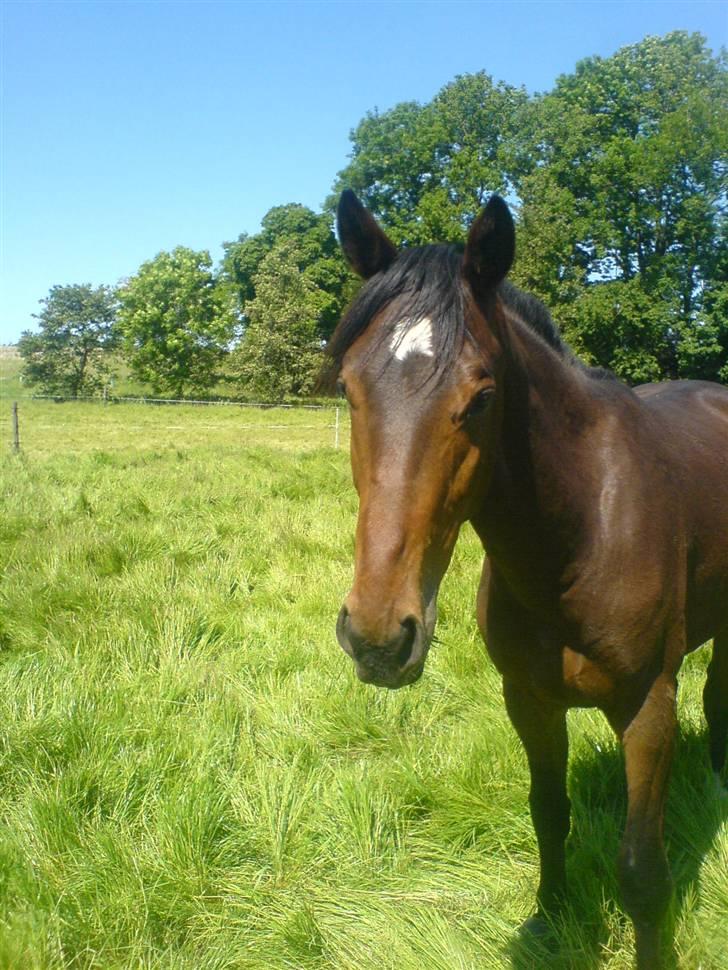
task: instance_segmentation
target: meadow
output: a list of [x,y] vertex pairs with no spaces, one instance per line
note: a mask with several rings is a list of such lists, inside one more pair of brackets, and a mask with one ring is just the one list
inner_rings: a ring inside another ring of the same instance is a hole
[[[120,968],[300,970],[625,970],[632,965],[632,930],[620,907],[614,863],[626,804],[620,750],[599,713],[570,713],[572,826],[568,851],[571,898],[556,951],[517,939],[517,926],[530,914],[537,880],[537,851],[528,811],[528,775],[524,757],[505,714],[498,679],[476,631],[473,606],[482,552],[468,527],[464,530],[440,597],[439,638],[420,683],[394,694],[361,685],[333,637],[336,614],[350,582],[356,502],[349,471],[344,421],[340,450],[333,447],[332,412],[20,402],[21,454],[11,453],[10,400],[3,398],[0,425],[0,724],[0,968]],[[709,653],[704,649],[687,659],[680,682],[680,737],[666,819],[666,836],[676,887],[672,917],[680,968],[725,969],[728,950],[728,811],[711,784],[700,696]]]

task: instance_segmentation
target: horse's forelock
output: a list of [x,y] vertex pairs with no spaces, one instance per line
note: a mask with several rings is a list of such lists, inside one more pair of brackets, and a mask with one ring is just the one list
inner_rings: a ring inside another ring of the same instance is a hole
[[[389,339],[403,318],[415,322],[427,317],[432,323],[432,365],[430,377],[437,383],[453,366],[459,355],[467,335],[466,304],[468,297],[467,285],[462,274],[463,247],[453,245],[431,245],[403,250],[386,271],[376,274],[364,284],[342,319],[327,347],[330,375],[338,375],[345,353],[367,329],[373,320],[386,313],[384,324],[368,352],[372,355]],[[505,281],[498,287],[498,294],[508,308],[561,355],[571,357],[571,352],[562,339],[547,309],[540,301]]]
[[417,321],[427,317],[433,321],[432,340],[432,355],[437,372],[443,372],[451,366],[460,348],[465,331],[465,284],[461,276],[462,249],[456,246],[433,245],[404,250],[387,270],[373,277],[364,284],[341,321],[326,350],[334,370],[339,371],[344,356],[356,340],[365,332],[372,321],[390,308],[396,308],[382,329],[372,350],[388,339],[402,319]]

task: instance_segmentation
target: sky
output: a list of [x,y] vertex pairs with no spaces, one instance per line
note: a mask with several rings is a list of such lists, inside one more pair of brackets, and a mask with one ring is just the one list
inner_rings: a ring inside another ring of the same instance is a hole
[[261,218],[273,206],[295,201],[319,210],[348,159],[350,130],[372,109],[386,110],[401,101],[427,102],[456,75],[480,71],[533,92],[549,90],[559,74],[572,72],[578,60],[591,55],[609,56],[621,47],[677,29],[701,32],[715,52],[728,43],[728,0],[656,0],[553,2],[547,0],[392,2],[285,0],[262,2],[178,2],[174,0],[55,2],[0,0],[0,344],[15,342],[23,330],[36,328],[33,315],[52,286],[81,283],[113,285],[160,252],[183,244],[221,258],[223,242],[258,231]]

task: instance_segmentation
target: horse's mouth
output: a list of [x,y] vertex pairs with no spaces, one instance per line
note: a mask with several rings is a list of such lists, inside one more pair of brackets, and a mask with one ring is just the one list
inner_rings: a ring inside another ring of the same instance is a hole
[[355,668],[357,676],[362,682],[375,686],[395,690],[414,684],[422,675],[425,665],[424,660],[415,666],[403,671],[397,670],[374,669],[359,662],[355,662]]

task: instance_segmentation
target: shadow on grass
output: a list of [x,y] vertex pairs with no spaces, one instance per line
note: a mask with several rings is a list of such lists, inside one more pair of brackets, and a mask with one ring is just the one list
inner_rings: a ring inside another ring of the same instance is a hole
[[[626,791],[622,750],[616,745],[606,751],[592,753],[570,764],[569,789],[572,802],[572,829],[567,845],[567,868],[569,880],[569,903],[547,936],[536,938],[518,932],[506,950],[514,970],[594,970],[603,965],[603,949],[609,939],[608,912],[619,913],[618,920],[629,922],[622,909],[616,874],[616,864],[620,839],[626,816]],[[701,866],[714,841],[721,824],[728,816],[728,798],[719,795],[709,767],[707,729],[682,728],[680,732],[673,768],[665,820],[665,841],[675,889],[671,911],[666,921],[665,936],[669,940],[686,903],[698,896]],[[666,944],[666,970],[678,968],[674,955],[668,957]]]

